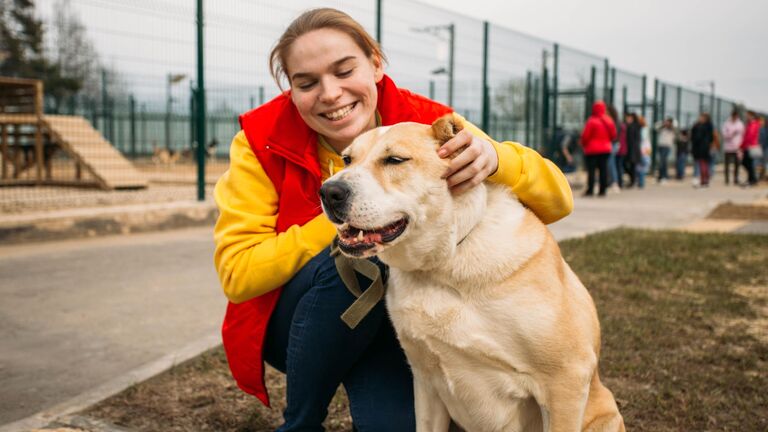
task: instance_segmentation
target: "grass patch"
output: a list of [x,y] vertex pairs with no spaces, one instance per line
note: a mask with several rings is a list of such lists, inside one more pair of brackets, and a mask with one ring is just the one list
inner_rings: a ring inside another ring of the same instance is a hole
[[768,236],[617,230],[567,242],[561,246],[564,256],[591,292],[599,311],[603,333],[603,349],[601,359],[601,375],[618,400],[629,430],[658,431],[768,431],[768,327],[752,328],[754,323],[765,323],[764,311],[768,294]]
[[[768,431],[768,274],[768,236],[663,232],[621,229],[563,242],[562,253],[591,292],[600,315],[602,329],[601,378],[616,396],[629,431]],[[275,408],[265,409],[254,398],[241,392],[230,378],[223,351],[218,348],[88,409],[85,414],[142,431],[269,431],[280,425],[284,396],[284,379],[272,369],[266,374]],[[352,430],[345,398],[341,388],[333,401],[325,428],[332,431]]]

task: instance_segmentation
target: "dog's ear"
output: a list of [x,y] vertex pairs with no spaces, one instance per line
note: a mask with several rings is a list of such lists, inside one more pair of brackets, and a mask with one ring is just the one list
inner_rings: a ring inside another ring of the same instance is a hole
[[432,131],[435,137],[441,144],[446,142],[452,138],[461,131],[464,127],[463,123],[460,117],[454,113],[450,113],[438,118],[432,125]]

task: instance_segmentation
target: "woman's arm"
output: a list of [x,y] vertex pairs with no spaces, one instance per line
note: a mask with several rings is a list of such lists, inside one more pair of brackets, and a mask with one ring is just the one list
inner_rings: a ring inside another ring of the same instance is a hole
[[302,226],[294,225],[281,234],[276,233],[278,198],[277,192],[252,151],[242,130],[233,140],[230,151],[230,168],[217,182],[214,195],[220,214],[214,230],[215,248],[214,261],[224,292],[231,302],[240,303],[282,286],[301,269],[304,264],[330,244],[337,231],[323,213]]
[[573,208],[573,198],[571,188],[562,172],[550,161],[534,150],[514,142],[497,142],[488,137],[484,132],[463,118],[465,128],[457,136],[445,143],[440,150],[440,155],[446,157],[462,147],[467,147],[463,153],[451,161],[451,169],[447,175],[449,183],[457,193],[474,186],[486,179],[509,186],[517,197],[545,223],[552,223],[570,214]]

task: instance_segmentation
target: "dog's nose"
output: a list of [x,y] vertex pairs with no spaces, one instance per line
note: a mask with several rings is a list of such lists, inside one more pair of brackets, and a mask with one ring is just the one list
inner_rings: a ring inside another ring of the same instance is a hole
[[325,182],[321,187],[319,193],[327,214],[332,221],[338,223],[342,223],[348,209],[349,203],[349,198],[351,194],[351,189],[346,182],[335,180],[336,181]]

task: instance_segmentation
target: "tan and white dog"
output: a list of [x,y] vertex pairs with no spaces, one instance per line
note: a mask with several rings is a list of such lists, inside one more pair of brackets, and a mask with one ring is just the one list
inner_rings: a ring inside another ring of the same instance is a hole
[[598,374],[600,331],[596,309],[588,292],[561,256],[557,243],[540,220],[501,185],[483,184],[460,196],[452,196],[442,176],[449,162],[438,157],[436,149],[462,129],[459,118],[449,115],[437,120],[432,126],[410,123],[378,128],[360,136],[343,152],[347,168],[329,179],[320,190],[325,213],[338,226],[340,250],[351,257],[378,256],[392,268],[386,299],[387,307],[414,374],[417,431],[447,431],[451,418],[467,431],[624,431],[624,423],[611,392],[601,384]]

